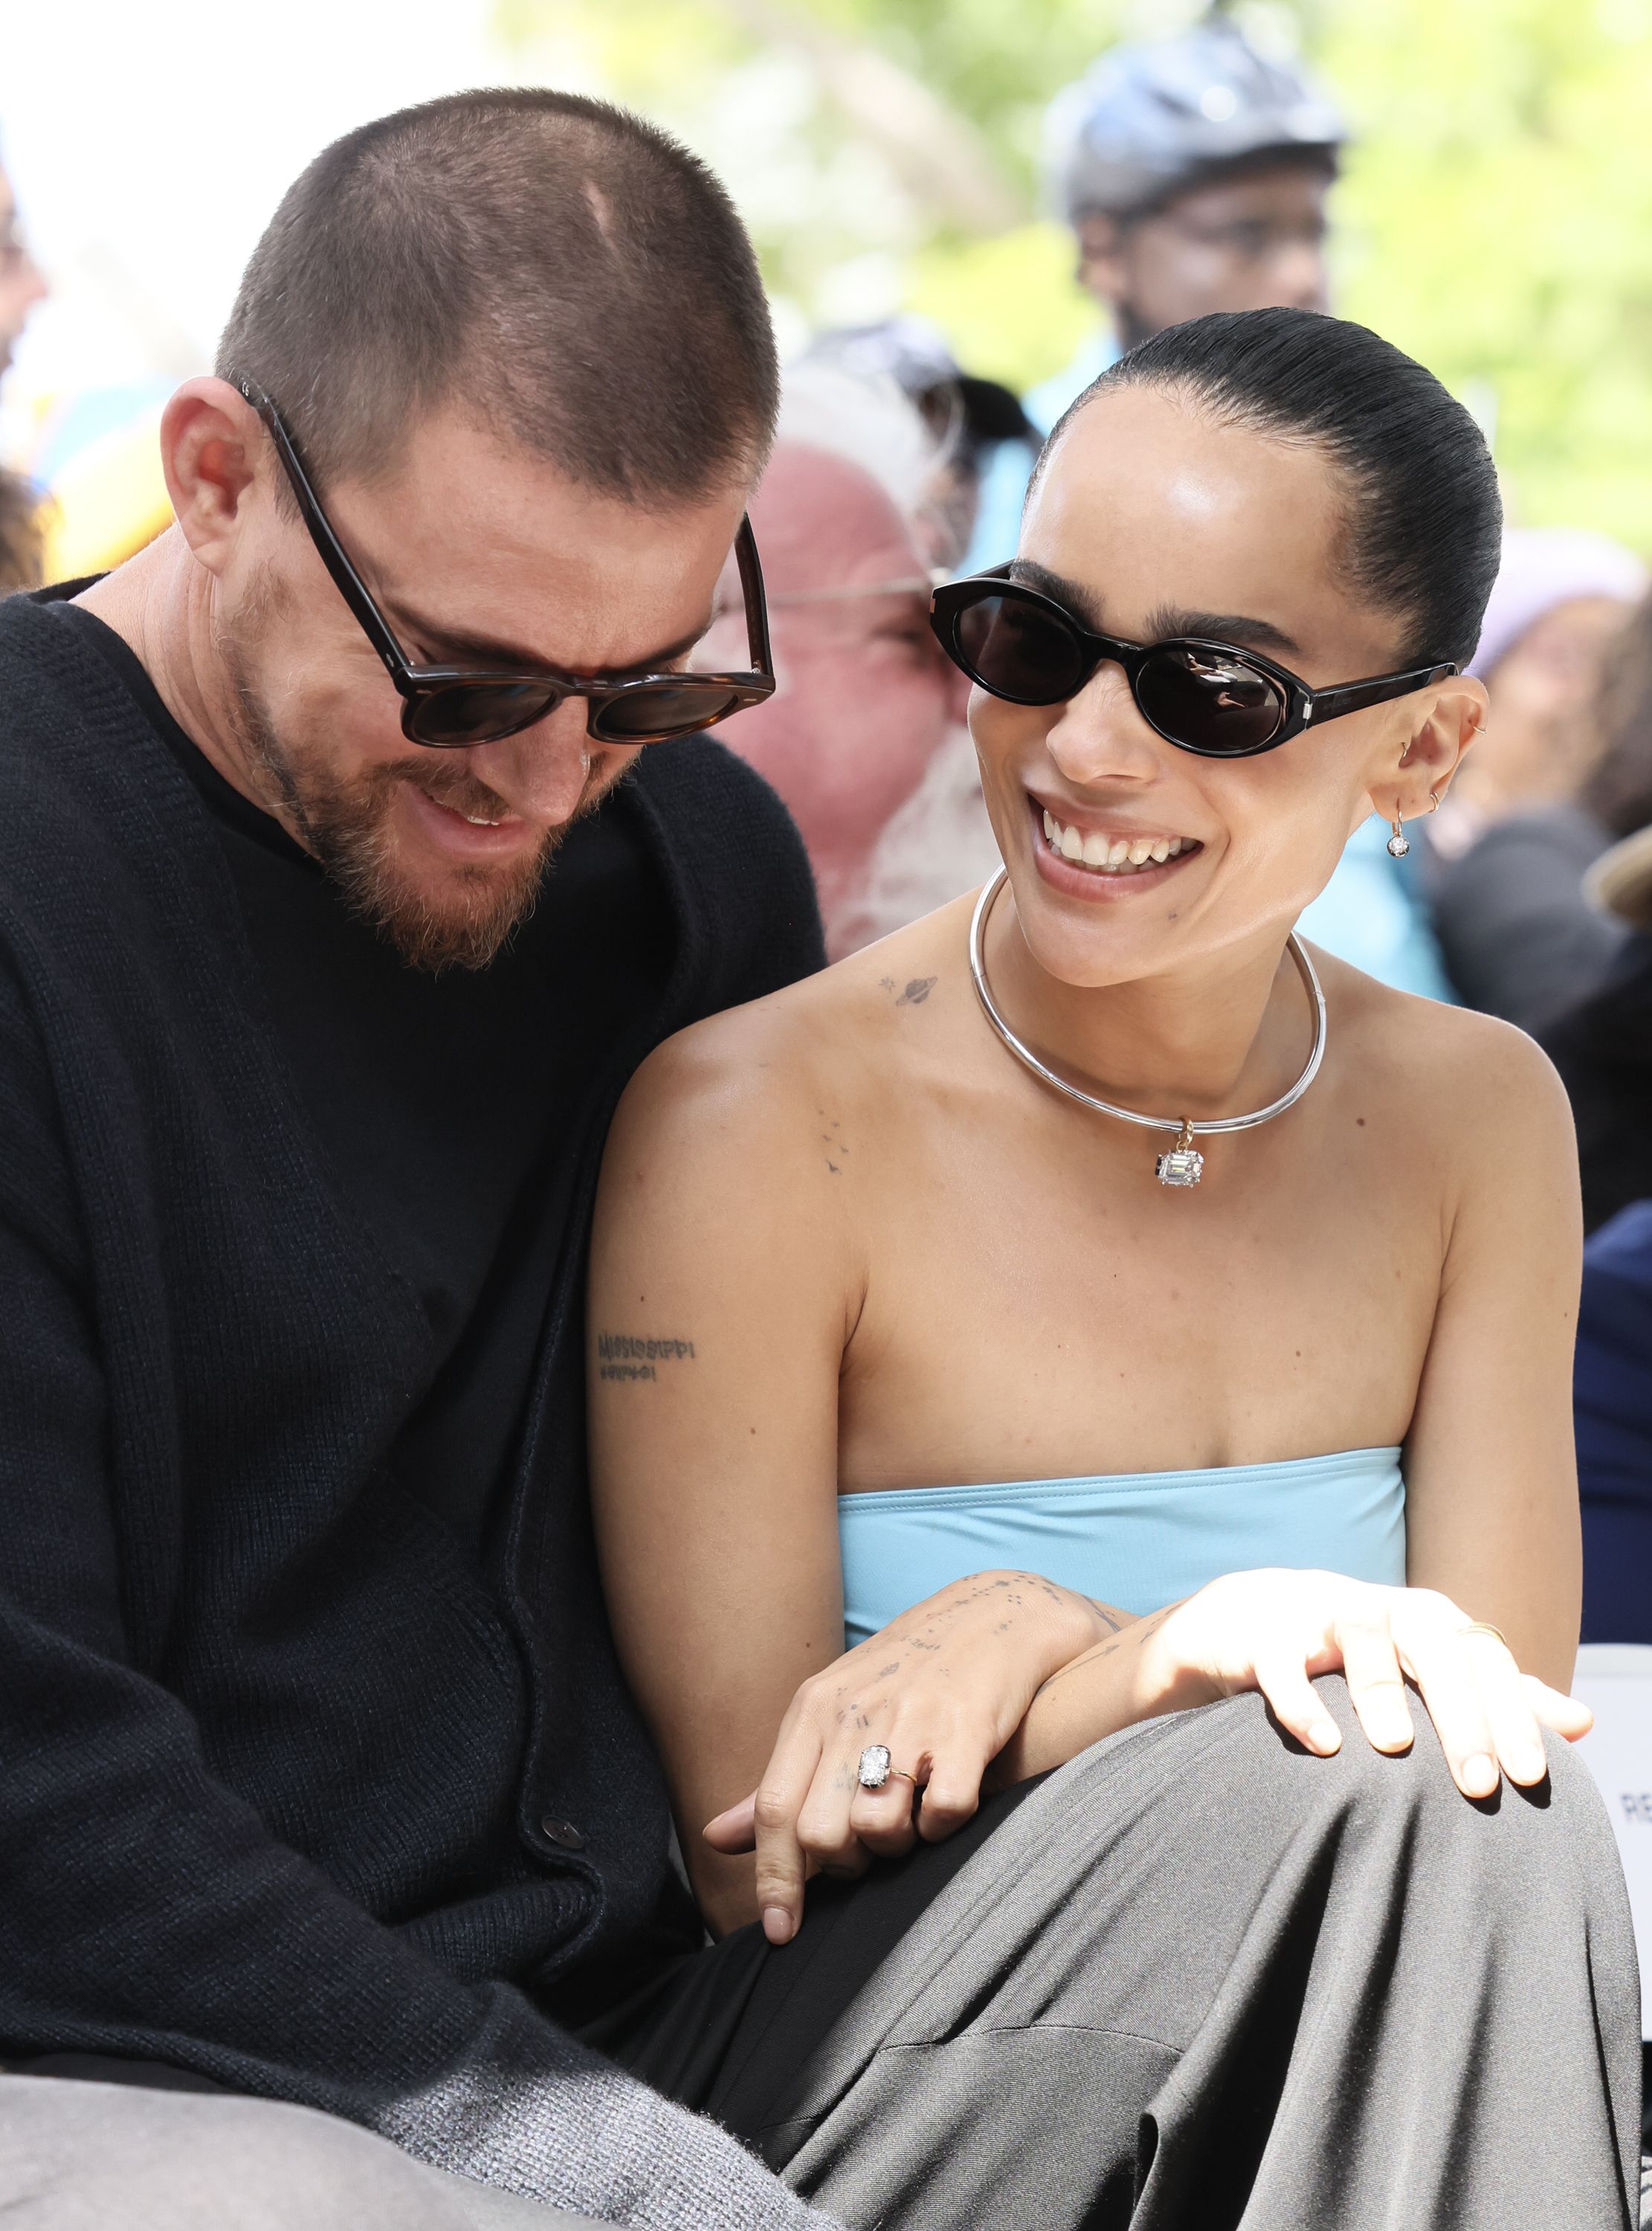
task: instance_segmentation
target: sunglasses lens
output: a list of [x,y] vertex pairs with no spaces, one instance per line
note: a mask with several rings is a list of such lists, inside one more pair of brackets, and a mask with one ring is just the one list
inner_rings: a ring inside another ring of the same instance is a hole
[[1181,646],[1159,651],[1144,663],[1137,676],[1136,695],[1142,712],[1156,729],[1171,742],[1204,756],[1239,756],[1266,747],[1284,723],[1287,708],[1283,690],[1272,677],[1229,652]]
[[476,745],[513,734],[543,717],[560,702],[561,690],[536,683],[461,683],[431,690],[417,698],[408,717],[408,732],[421,744],[435,747],[456,747]]
[[641,744],[694,733],[717,722],[739,708],[741,696],[725,683],[685,676],[680,681],[648,684],[617,695],[594,708],[592,732],[602,740],[622,744]]
[[1083,643],[1059,616],[1010,593],[986,595],[956,613],[953,623],[954,658],[971,679],[991,694],[1014,702],[1038,705],[1056,704],[1074,695],[1085,679],[1089,663]]

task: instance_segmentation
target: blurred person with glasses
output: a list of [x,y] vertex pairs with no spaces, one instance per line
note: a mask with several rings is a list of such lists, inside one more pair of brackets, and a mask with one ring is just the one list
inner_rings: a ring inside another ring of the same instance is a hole
[[[841,958],[978,883],[996,857],[963,714],[966,686],[938,647],[929,623],[937,448],[920,414],[893,381],[814,359],[788,374],[775,450],[752,502],[752,520],[762,548],[776,682],[773,695],[729,719],[724,739],[776,787],[797,821],[814,867],[830,957]],[[733,656],[739,621],[733,610],[709,638],[712,653]]]
[[[1328,197],[1348,134],[1337,110],[1297,69],[1266,58],[1225,12],[1212,9],[1202,23],[1176,36],[1115,44],[1054,100],[1044,120],[1044,171],[1048,198],[1074,232],[1077,281],[1101,310],[1101,323],[1068,366],[1030,391],[1023,404],[1041,440],[1079,393],[1126,350],[1166,327],[1216,311],[1281,306],[1325,309],[1330,295],[1325,255]],[[990,472],[967,570],[998,561],[1014,546],[1031,457],[1016,443],[1002,449]]]

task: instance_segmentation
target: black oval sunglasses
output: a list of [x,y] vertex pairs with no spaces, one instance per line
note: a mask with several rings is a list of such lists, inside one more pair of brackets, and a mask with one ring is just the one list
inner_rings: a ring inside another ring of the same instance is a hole
[[1104,661],[1120,666],[1142,716],[1169,744],[1199,755],[1223,758],[1249,756],[1274,748],[1302,731],[1457,674],[1455,663],[1445,663],[1315,690],[1284,667],[1255,652],[1220,641],[1180,637],[1144,646],[1092,631],[1057,600],[1009,577],[1008,566],[942,585],[931,597],[931,624],[947,656],[977,685],[1008,702],[1049,706],[1077,695]]
[[530,670],[414,663],[409,659],[331,526],[276,404],[255,381],[237,372],[231,379],[266,426],[315,548],[349,609],[381,660],[402,699],[401,727],[410,740],[431,748],[462,748],[502,739],[539,722],[571,695],[587,701],[587,733],[595,740],[630,747],[697,733],[771,695],[776,687],[760,564],[749,519],[743,518],[733,545],[743,592],[752,670],[736,673],[643,672],[623,676],[582,675],[546,667]]

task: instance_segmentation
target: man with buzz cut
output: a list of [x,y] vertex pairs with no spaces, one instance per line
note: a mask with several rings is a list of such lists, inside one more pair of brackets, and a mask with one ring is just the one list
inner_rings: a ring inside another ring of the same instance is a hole
[[[768,312],[751,249],[723,191],[694,159],[641,122],[593,101],[525,91],[463,95],[364,126],[322,153],[285,197],[247,269],[216,364],[171,401],[161,438],[177,524],[117,572],[0,609],[0,1467],[7,1513],[0,1553],[0,2053],[19,2077],[0,2103],[0,2176],[93,2174],[82,2129],[132,2134],[108,2166],[108,2221],[228,2226],[254,2200],[294,2226],[461,2221],[497,2186],[642,2223],[802,2224],[809,2211],[736,2144],[580,2048],[540,2010],[552,1991],[612,1990],[702,1934],[672,1871],[660,1776],[614,1666],[587,1536],[582,1446],[584,1245],[607,1116],[636,1063],[671,1030],[818,967],[821,932],[802,846],[767,787],[697,730],[769,689],[757,572],[746,562],[752,650],[726,681],[687,672],[769,445],[778,390]],[[251,2115],[211,2092],[295,2103],[342,2121]],[[234,2185],[197,2200],[207,2148],[221,2151]],[[162,2169],[175,2114],[188,2113],[185,2171]],[[476,2182],[419,2170],[347,2120]]]
[[[1621,2225],[1634,2158],[1636,2042],[1629,1917],[1608,1828],[1580,1765],[1481,1815],[1460,1797],[1425,1722],[1410,1759],[1378,1758],[1335,1691],[1348,1741],[1334,1761],[1290,1750],[1253,1694],[1147,1723],[988,1802],[958,1833],[854,1882],[816,1881],[792,1942],[739,1930],[711,1946],[674,1868],[661,1774],[616,1666],[590,1535],[584,1449],[583,1282],[603,1135],[627,1077],[668,1032],[819,966],[820,926],[799,841],[771,792],[702,730],[773,688],[758,559],[745,515],[775,423],[775,352],[752,251],[716,182],[661,133],[604,105],[545,91],[461,94],[364,126],[322,153],[287,194],[251,260],[212,376],[184,385],[162,424],[175,527],[116,572],[0,607],[0,2207],[9,2231],[548,2231],[565,2211],[645,2231],[1077,2231],[1082,2226]],[[605,1369],[663,1369],[669,1327],[642,1317]],[[744,646],[700,649],[720,600],[745,612]]]

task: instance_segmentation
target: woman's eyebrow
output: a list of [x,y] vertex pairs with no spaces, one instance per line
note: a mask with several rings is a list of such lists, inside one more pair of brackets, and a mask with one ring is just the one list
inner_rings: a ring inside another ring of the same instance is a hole
[[[1143,641],[1152,642],[1185,637],[1203,637],[1300,655],[1300,645],[1277,624],[1254,616],[1212,612],[1161,606],[1148,618]],[[1082,587],[1033,560],[1016,558],[1010,565],[1010,578],[1027,583],[1061,603],[1096,632],[1113,632],[1099,621],[1094,599]]]
[[1271,622],[1251,616],[1160,607],[1150,616],[1147,624],[1150,640],[1164,640],[1175,637],[1198,637],[1299,655],[1301,648],[1287,633]]
[[[400,603],[386,609],[386,617],[392,615],[399,632],[403,630],[429,648],[433,663],[461,664],[469,663],[532,674],[551,671],[542,656],[531,650],[482,634],[458,633],[426,619]],[[623,676],[655,670],[693,649],[710,629],[714,615],[708,611],[705,621],[677,641],[621,666],[592,669],[606,675]]]
[[1010,561],[1008,570],[1010,578],[1036,589],[1060,603],[1094,631],[1103,632],[1092,598],[1083,588],[1035,560],[1017,558]]

